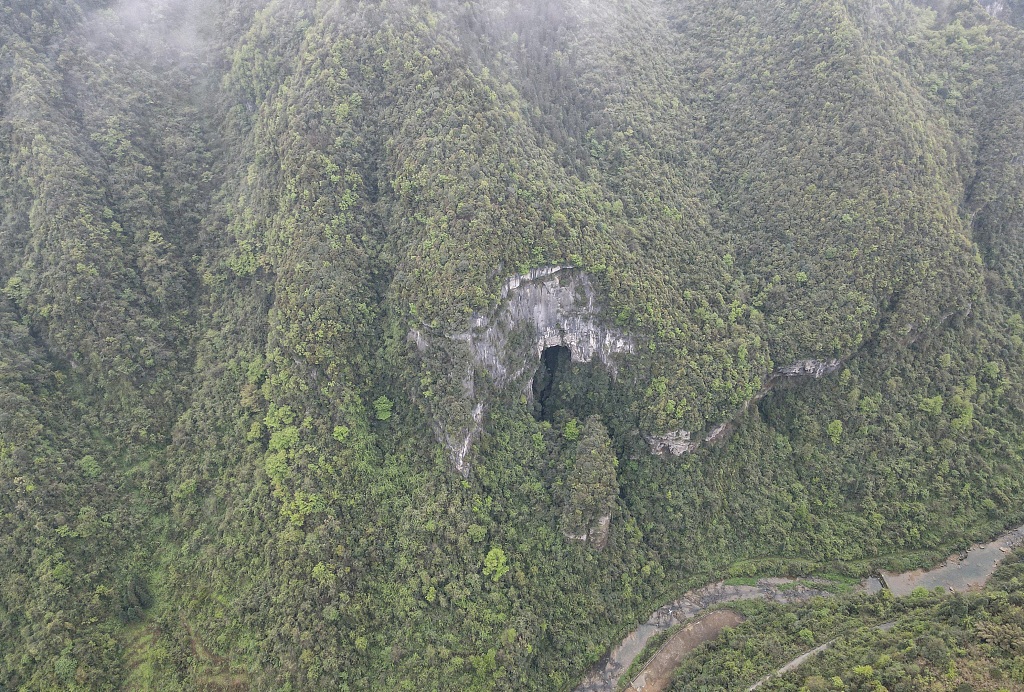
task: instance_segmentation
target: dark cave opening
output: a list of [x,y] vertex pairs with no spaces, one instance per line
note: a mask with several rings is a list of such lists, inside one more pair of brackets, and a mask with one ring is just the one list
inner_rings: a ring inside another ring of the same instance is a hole
[[539,421],[552,421],[555,410],[553,395],[557,382],[569,372],[572,358],[571,349],[558,345],[547,348],[542,352],[540,365],[533,379],[534,417]]

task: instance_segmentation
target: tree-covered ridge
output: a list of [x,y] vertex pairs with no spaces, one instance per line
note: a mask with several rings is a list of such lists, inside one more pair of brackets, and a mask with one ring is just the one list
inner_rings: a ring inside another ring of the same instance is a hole
[[[741,574],[794,560],[858,571],[902,551],[934,550],[1019,520],[1024,326],[1020,284],[1024,150],[1021,31],[970,3],[849,2],[329,2],[230,0],[158,3],[6,3],[0,14],[0,686],[11,688],[567,689],[618,635],[679,587],[729,568]],[[603,319],[637,343],[613,377],[600,363],[571,362],[558,376],[539,417],[527,378],[503,387],[476,371],[461,341],[471,316],[493,314],[507,278],[550,265],[572,265],[597,287]],[[455,475],[438,430],[461,429],[474,415],[464,387],[467,371],[485,408],[468,479]],[[685,428],[695,436],[729,420],[731,435],[686,458],[652,456],[643,435]],[[805,358],[842,358],[839,375],[809,382],[772,381],[773,392],[751,405],[775,369]],[[573,540],[608,517],[607,540]]]
[[188,256],[195,250],[189,239],[202,212],[198,195],[205,146],[187,104],[167,101],[183,80],[140,46],[119,44],[117,17],[94,21],[99,4],[13,3],[3,9],[3,96],[0,255],[5,363],[13,364],[4,380],[4,424],[0,427],[4,593],[3,684],[48,688],[58,683],[94,686],[123,676],[122,620],[134,617],[131,587],[151,571],[152,523],[166,504],[162,487],[163,453],[186,392],[180,379],[191,367],[188,349],[192,318]]

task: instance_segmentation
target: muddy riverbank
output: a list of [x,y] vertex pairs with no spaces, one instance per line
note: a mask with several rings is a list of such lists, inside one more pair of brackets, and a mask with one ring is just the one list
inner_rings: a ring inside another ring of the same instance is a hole
[[[751,599],[762,599],[782,603],[795,603],[817,596],[831,595],[826,590],[812,588],[791,579],[777,578],[763,578],[753,586],[740,585],[732,586],[719,582],[688,592],[681,598],[660,608],[595,665],[574,692],[614,692],[621,676],[630,666],[652,636],[673,626],[695,617],[711,606],[731,601]],[[963,591],[983,587],[1002,560],[1011,550],[1024,545],[1024,525],[1004,533],[990,543],[974,546],[947,559],[945,563],[931,570],[917,570],[899,574],[882,572],[881,579],[873,577],[864,581],[860,588],[869,594],[887,587],[895,596],[904,596],[920,586],[929,589],[940,587],[953,591]]]
[[1006,555],[1014,549],[1024,544],[1024,525],[1003,534],[990,543],[975,545],[963,553],[959,553],[949,557],[944,564],[930,570],[916,570],[899,574],[895,573],[882,572],[881,576],[886,588],[895,596],[904,596],[909,594],[916,588],[932,589],[938,587],[951,591],[967,591],[983,587]]
[[625,692],[662,692],[669,687],[675,670],[687,655],[703,643],[716,639],[726,627],[735,627],[743,622],[745,618],[734,610],[722,609],[711,612],[688,625],[673,635],[669,639],[632,681]]
[[595,666],[580,685],[576,688],[576,692],[613,692],[621,676],[629,667],[652,636],[673,626],[695,617],[712,606],[731,601],[754,599],[763,599],[781,603],[796,603],[816,596],[829,595],[825,591],[812,588],[789,579],[779,578],[766,578],[758,581],[756,585],[727,585],[722,581],[688,592],[681,598],[655,611],[646,623],[642,624]]

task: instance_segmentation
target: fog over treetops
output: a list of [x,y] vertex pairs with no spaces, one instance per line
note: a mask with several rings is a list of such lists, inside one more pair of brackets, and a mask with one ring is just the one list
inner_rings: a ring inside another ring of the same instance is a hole
[[[297,0],[6,0],[0,7],[0,690],[354,689],[567,690],[639,621],[689,588],[731,576],[828,573],[858,578],[879,569],[913,568],[1022,521],[1024,509],[1024,6],[1015,0],[721,0],[333,1]],[[732,681],[745,689],[763,673],[752,665]],[[990,684],[970,672],[935,684]]]

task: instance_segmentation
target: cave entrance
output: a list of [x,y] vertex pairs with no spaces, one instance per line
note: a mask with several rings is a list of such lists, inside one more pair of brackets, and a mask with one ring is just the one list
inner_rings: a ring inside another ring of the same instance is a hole
[[565,346],[556,345],[542,350],[540,365],[533,379],[534,417],[539,421],[545,421],[552,422],[555,409],[553,398],[556,385],[560,379],[569,373],[572,356],[571,350]]

